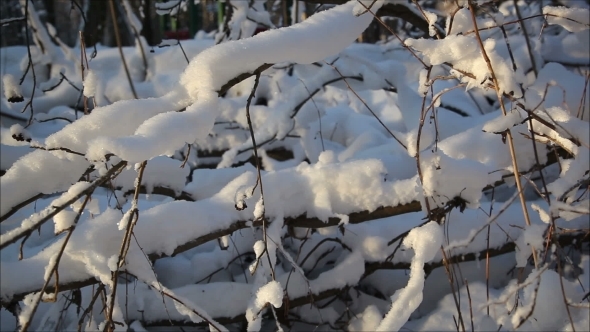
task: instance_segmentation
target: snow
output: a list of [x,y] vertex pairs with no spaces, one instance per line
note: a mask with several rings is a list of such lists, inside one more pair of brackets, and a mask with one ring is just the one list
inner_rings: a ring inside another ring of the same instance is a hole
[[[482,196],[482,189],[487,185],[501,179],[497,174],[489,174],[486,170],[486,166],[478,162],[454,159],[442,153],[438,153],[430,156],[426,155],[422,161],[423,183],[423,187],[426,196],[431,197],[435,200],[437,205],[441,206],[449,200],[455,197],[459,197],[465,200],[470,207],[477,207]],[[462,180],[468,178],[473,179],[468,182]]]
[[[0,235],[0,244],[5,246],[7,242],[15,241],[13,240],[27,233],[30,228],[34,229],[41,225],[46,217],[56,216],[60,212],[59,208],[69,203],[73,203],[78,196],[91,185],[91,183],[83,182],[78,182],[70,187],[67,192],[61,195],[50,204],[50,206],[39,212],[33,214],[28,218],[22,221],[20,227],[11,230]],[[56,220],[56,233],[64,229],[63,227],[70,227],[74,220],[67,216],[63,215]]]
[[130,22],[129,22],[135,31],[139,32],[138,33],[142,31],[142,24],[141,22],[133,12],[133,10],[128,0],[126,0],[122,2],[122,3],[124,7],[127,18]]
[[33,309],[33,305],[34,303],[38,303],[43,294],[42,292],[38,292],[36,293],[32,293],[26,296],[23,301],[24,306],[24,310],[23,308],[18,315],[18,320],[19,326],[21,326],[32,319]]
[[85,77],[84,84],[84,96],[87,97],[93,97],[97,95],[97,92],[99,84],[99,79],[97,76],[96,72],[92,70],[88,70],[86,73],[87,76]]
[[[410,39],[406,41],[407,45],[417,50],[422,54],[427,65],[439,65],[445,63],[451,63],[456,71],[458,69],[471,73],[475,76],[475,80],[463,76],[459,72],[454,72],[455,76],[469,82],[468,87],[477,86],[486,87],[487,82],[491,79],[491,74],[485,61],[481,54],[477,41],[473,35],[468,36],[458,35],[456,36],[447,36],[444,40],[420,39]],[[513,71],[509,62],[504,61],[503,53],[507,53],[506,44],[498,44],[494,39],[488,39],[483,42],[485,49],[500,85],[500,91],[520,97],[520,88],[517,84],[524,81],[524,75],[521,67],[515,71]]]
[[15,99],[22,98],[22,94],[20,86],[18,85],[14,76],[10,74],[5,74],[2,79],[4,94],[5,98],[11,100],[11,99]]
[[545,65],[539,73],[538,77],[534,84],[528,88],[525,94],[526,106],[533,109],[543,101],[543,105],[546,110],[552,107],[562,107],[569,111],[570,114],[586,121],[590,121],[590,103],[581,104],[585,94],[587,97],[590,92],[587,88],[584,93],[585,80],[583,76],[567,70],[564,66],[558,63],[550,62]]
[[65,210],[63,210],[54,216],[55,228],[55,232],[58,233],[69,228],[74,225],[74,221],[77,214],[76,212]]
[[512,110],[505,116],[501,116],[488,122],[483,126],[482,130],[486,132],[496,133],[500,133],[510,129],[512,127],[517,125],[522,122],[524,118],[522,114],[517,110]]
[[375,305],[369,305],[357,318],[352,321],[348,328],[351,331],[360,331],[358,332],[365,331],[376,330],[377,327],[376,322],[378,322],[382,319],[382,315],[379,310]]
[[14,125],[10,127],[10,133],[13,139],[17,140],[18,141],[30,141],[31,139],[31,134],[24,128],[19,124],[14,124]]
[[[351,11],[356,5],[356,1],[350,1],[345,4],[317,14],[298,24],[288,28],[266,31],[248,39],[220,44],[201,53],[195,58],[191,62],[181,78],[181,84],[186,88],[193,100],[198,100],[200,93],[204,95],[218,89],[224,84],[239,74],[252,71],[265,63],[287,62],[310,63],[321,60],[340,51],[350,44],[367,26],[373,18],[369,13],[356,17]],[[210,69],[213,65],[219,63],[227,64],[213,76]],[[237,54],[241,55],[239,63],[231,60]],[[309,38],[310,31],[314,31],[314,38]],[[373,9],[378,9],[378,3]]]
[[436,31],[435,26],[437,19],[438,18],[436,14],[428,11],[424,11],[424,14],[426,19],[429,24],[429,35],[432,37],[436,35]]
[[590,28],[590,11],[586,8],[569,8],[561,6],[545,6],[543,9],[543,13],[546,17],[548,23],[560,25],[569,31],[574,32],[582,31]]
[[[116,48],[97,45],[97,54],[81,72],[79,46],[70,47],[58,40],[56,28],[43,26],[35,12],[30,27],[40,31],[31,47],[37,86],[30,70],[18,84],[29,62],[26,47],[0,47],[4,95],[0,100],[0,196],[0,296],[3,306],[16,298],[21,307],[20,322],[32,319],[31,330],[77,330],[81,312],[88,307],[99,282],[106,285],[107,305],[113,305],[114,319],[126,323],[117,330],[156,331],[193,324],[214,330],[256,330],[565,330],[584,330],[589,321],[587,293],[589,264],[587,231],[590,202],[587,191],[590,154],[590,88],[588,84],[588,7],[572,1],[561,1],[565,7],[542,7],[540,3],[485,3],[485,13],[476,17],[482,41],[495,73],[508,115],[503,114],[474,30],[471,13],[463,0],[456,12],[419,0],[423,13],[412,2],[403,6],[419,17],[425,16],[424,31],[397,29],[404,42],[386,36],[376,45],[353,42],[374,19],[365,6],[376,12],[386,1],[351,1],[343,5],[308,8],[300,1],[298,14],[317,9],[317,13],[289,27],[284,27],[275,2],[234,2],[234,14],[219,31],[199,32],[194,40],[166,41],[150,49],[143,37],[123,49],[139,99],[133,97]],[[531,225],[525,223],[513,172],[513,159],[503,134],[511,132]],[[31,318],[32,305],[46,279],[61,290],[56,302],[42,302]],[[83,330],[96,330],[108,323],[98,301],[83,321]],[[18,319],[1,308],[0,330],[15,330]],[[157,3],[160,12],[188,11],[187,2]],[[252,125],[262,166],[258,180],[248,119]],[[126,24],[141,31],[142,25],[125,0]],[[130,221],[134,223],[126,254],[119,264],[119,254]],[[35,89],[32,107],[21,113],[28,101],[8,102],[17,94],[29,99]],[[454,275],[452,294],[443,260],[443,249]],[[435,40],[436,22],[445,20],[447,35]],[[268,65],[260,77],[231,81],[251,74],[263,65]],[[258,84],[246,117],[246,103],[258,78]],[[519,7],[529,38],[525,38],[515,5]],[[408,45],[430,68],[426,68],[403,46]],[[83,95],[90,98],[88,114],[82,112]],[[51,272],[59,254],[59,281]],[[541,260],[536,268],[530,258],[534,249]],[[252,37],[259,23],[271,28]],[[121,276],[114,287],[111,273],[119,269]],[[139,186],[138,170],[145,160],[146,166]],[[123,161],[125,165],[115,173],[112,167]],[[145,65],[139,47],[147,51]]]
[[[524,298],[535,296],[539,304],[535,306],[532,315],[534,319],[531,327],[536,328],[561,329],[566,323],[565,317],[567,314],[565,305],[551,306],[546,304],[554,301],[558,301],[563,298],[559,279],[562,277],[557,273],[551,270],[547,270],[540,276],[540,280],[536,294],[533,294],[534,290],[531,286],[524,289]],[[518,308],[511,321],[513,326],[517,326],[524,315],[526,315],[531,308],[525,307]],[[571,293],[571,290],[567,289],[566,294]],[[569,283],[566,282],[566,287],[569,288]]]
[[[73,157],[66,158],[62,153],[38,150],[29,153],[18,160],[6,173],[0,180],[1,188],[0,194],[3,198],[0,202],[0,214],[4,215],[19,202],[41,193],[50,194],[68,189],[71,184],[76,182],[87,166],[83,158]],[[24,176],[31,185],[22,185],[18,180]],[[49,178],[41,170],[50,168],[52,172]]]
[[[190,172],[189,167],[181,168],[182,162],[168,157],[160,156],[149,160],[143,173],[141,185],[145,187],[147,194],[151,194],[156,187],[163,187],[171,189],[176,195],[180,196],[186,184],[186,179]],[[120,175],[113,181],[113,185],[124,192],[130,191],[135,188],[135,182],[138,174],[137,170],[127,169],[122,171]]]
[[264,2],[260,0],[251,2],[236,2],[233,6],[233,13],[228,25],[229,35],[219,32],[216,37],[216,41],[229,40],[237,40],[241,38],[251,37],[254,33],[259,23],[269,27],[274,27],[268,12],[264,10]]
[[259,312],[260,310],[268,304],[270,304],[276,308],[282,307],[283,295],[283,288],[279,282],[275,281],[271,281],[260,288],[258,290],[255,297],[255,306]]
[[515,242],[517,247],[515,252],[516,258],[516,267],[526,267],[528,260],[529,256],[532,254],[532,250],[540,250],[543,246],[543,240],[545,231],[547,227],[543,225],[533,225],[525,227],[526,228]]
[[122,101],[100,108],[95,109],[89,116],[84,116],[80,120],[68,125],[62,130],[50,136],[46,139],[47,148],[60,147],[66,147],[72,150],[84,153],[89,149],[88,158],[96,160],[104,159],[105,148],[96,143],[96,151],[93,150],[92,140],[106,139],[106,137],[113,136],[117,137],[133,133],[136,127],[149,118],[157,114],[182,108],[182,99],[178,100],[175,98],[183,98],[175,94],[169,94],[164,97],[132,101]]
[[263,218],[265,209],[264,208],[264,202],[262,198],[262,196],[257,202],[255,206],[254,213],[254,218],[255,220]]
[[408,235],[403,241],[403,245],[408,248],[414,249],[414,257],[410,269],[410,278],[406,287],[396,292],[391,298],[393,303],[390,310],[376,328],[377,331],[398,331],[408,319],[410,315],[418,306],[422,302],[423,296],[422,291],[423,291],[425,275],[423,265],[433,259],[443,243],[443,234],[439,225],[435,221],[431,221],[422,227],[412,229]]
[[[100,140],[91,145],[89,156],[95,159],[109,151],[129,161],[138,162],[149,159],[149,156],[170,154],[185,143],[191,143],[206,136],[212,128],[216,117],[215,110],[218,106],[217,93],[221,86],[240,74],[252,71],[266,63],[287,62],[312,63],[339,52],[355,39],[365,29],[373,17],[367,13],[357,17],[352,12],[352,7],[356,5],[356,1],[351,1],[346,4],[320,13],[303,22],[288,28],[266,31],[247,40],[234,41],[217,45],[202,52],[194,58],[181,76],[180,81],[194,103],[182,113],[165,113],[148,120],[137,128],[135,136],[123,137],[117,140]],[[159,140],[161,136],[170,131],[173,127],[176,134],[167,141]],[[236,55],[240,56],[240,62],[231,61]],[[213,74],[210,69],[214,67],[221,68]],[[310,31],[314,31],[314,38],[309,38]],[[221,67],[215,64],[224,64]]]

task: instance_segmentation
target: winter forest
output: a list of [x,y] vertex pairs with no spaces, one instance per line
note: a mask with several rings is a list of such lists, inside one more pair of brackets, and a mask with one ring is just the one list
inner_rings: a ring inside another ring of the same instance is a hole
[[181,0],[1,0],[0,207],[0,331],[589,331],[590,317],[590,2],[581,0]]

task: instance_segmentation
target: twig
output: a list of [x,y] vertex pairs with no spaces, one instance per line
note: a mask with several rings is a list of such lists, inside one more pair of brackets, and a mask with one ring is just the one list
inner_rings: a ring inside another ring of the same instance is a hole
[[[80,48],[81,52],[80,57],[80,62],[81,72],[82,82],[84,82],[84,72],[85,68],[90,69],[89,67],[87,58],[86,53],[86,47],[84,39],[84,36],[82,31],[79,32]],[[87,95],[83,95],[83,100],[84,114],[87,115],[88,113],[88,97],[85,96]],[[84,59],[86,59],[86,68],[84,65]],[[94,104],[96,105],[96,101]],[[82,17],[84,17],[83,14]]]
[[128,20],[128,24],[132,30],[137,43],[138,43],[142,59],[144,66],[144,70],[143,74],[144,80],[147,75],[148,67],[148,63],[141,38],[140,31],[137,31],[136,27],[132,23],[132,18],[137,18],[133,12],[130,3],[129,5],[129,0],[123,0],[123,9],[125,12]]
[[80,317],[79,321],[78,322],[78,330],[76,331],[80,332],[82,330],[82,326],[85,318],[88,314],[90,314],[96,301],[101,293],[105,290],[105,285],[101,283],[96,290],[88,306],[84,311]]
[[[250,251],[242,254],[239,254],[235,257],[231,259],[225,267],[221,267],[210,273],[204,277],[195,282],[194,283],[194,284],[198,284],[206,280],[210,280],[213,275],[224,270],[227,270],[230,266],[233,263],[237,260],[239,260],[241,265],[241,257],[244,256],[251,255],[255,252]],[[247,278],[244,272],[245,281],[247,282]]]
[[471,330],[473,332],[475,331],[474,327],[473,316],[473,311],[472,300],[468,283],[468,280],[464,278],[464,282],[467,292],[469,303],[470,316]]
[[[310,92],[308,88],[304,85],[308,92],[308,96],[307,96],[296,105],[290,115],[290,118],[294,118],[298,113],[303,106],[311,99],[313,103],[313,96],[319,92],[325,87],[333,83],[343,80],[346,82],[347,79],[357,80],[363,82],[363,76],[344,76],[338,71],[340,77],[328,80],[323,83],[320,88],[315,89],[315,90]],[[301,79],[299,80],[303,83]]]
[[560,284],[560,288],[563,300],[571,327],[571,331],[576,332],[574,323],[570,310],[567,298],[565,291],[563,280],[563,270],[561,264],[561,260],[559,257],[556,259],[557,263],[558,271]]
[[15,213],[19,211],[22,208],[39,199],[45,196],[45,194],[41,193],[38,194],[33,196],[21,202],[14,206],[6,213],[0,217],[0,223],[6,220]]
[[[421,112],[416,141],[416,156],[415,154],[416,161],[417,171],[420,182],[423,186],[424,180],[420,158],[420,145],[422,132],[428,111],[425,107],[426,99],[427,95],[425,94],[422,99]],[[424,197],[424,202],[428,215],[431,215],[430,201],[429,197]],[[428,67],[426,77],[426,81],[430,80],[431,70],[432,72],[432,67]],[[434,115],[434,109],[433,112]]]
[[419,57],[417,55],[411,48],[406,45],[404,41],[400,38],[398,34],[394,31],[380,18],[363,3],[364,2],[359,1],[359,5],[360,3],[367,11],[368,12],[374,16],[377,21],[391,33],[396,37],[403,47],[407,50],[422,64],[424,68],[427,68],[431,66],[429,66]]
[[325,151],[322,129],[322,118],[320,110],[312,96],[312,94],[310,90],[309,90],[307,86],[301,78],[299,78],[299,80],[303,85],[307,91],[310,97],[310,99],[314,105],[317,111],[318,117],[319,128],[319,132],[322,149],[322,151]]
[[[200,312],[191,306],[186,303],[175,294],[161,286],[160,284],[150,284],[155,288],[162,294],[167,297],[180,304],[202,319],[204,321],[212,327],[219,331],[228,331],[224,327],[217,322],[213,320],[204,313]],[[140,276],[135,275],[136,278],[149,285],[147,281],[142,279]]]
[[264,244],[265,252],[267,253],[267,257],[270,271],[271,271],[272,280],[275,280],[275,274],[274,269],[272,265],[268,251],[268,247],[267,240],[268,242],[267,229],[267,221],[265,216],[264,195],[262,179],[261,172],[261,163],[258,154],[254,131],[251,119],[250,112],[250,107],[252,100],[254,96],[259,83],[260,75],[259,73],[255,75],[255,82],[250,94],[247,100],[246,109],[246,115],[250,133],[253,146],[253,149],[256,162],[257,174],[257,179],[252,191],[254,191],[258,184],[260,187],[262,210],[260,217],[262,221]]
[[117,265],[117,269],[113,272],[111,282],[112,282],[111,289],[111,294],[106,319],[105,329],[108,331],[114,330],[114,324],[112,316],[113,316],[118,279],[119,274],[119,270],[123,265],[126,256],[130,246],[131,236],[134,227],[139,217],[138,207],[137,206],[139,195],[139,188],[141,184],[145,168],[147,164],[147,160],[140,164],[136,181],[136,188],[131,208],[128,212],[128,220],[127,220],[125,233],[122,241],[118,257]]
[[533,314],[536,304],[537,297],[541,279],[541,275],[539,274],[535,279],[536,281],[535,288],[534,288],[531,301],[532,303],[530,308],[526,315],[522,316],[519,321],[514,328],[516,330],[526,321],[527,321],[529,317]]
[[[33,77],[33,89],[29,100],[21,112],[22,114],[26,110],[29,105],[30,107],[31,113],[27,123],[27,127],[31,125],[34,116],[33,101],[35,94],[37,84],[36,81],[36,76],[30,48],[29,33],[29,26],[28,22],[25,26],[25,36],[27,48],[28,60],[28,64],[27,69],[24,73],[21,79],[19,84],[22,85],[28,70],[30,67]],[[29,7],[29,0],[25,0],[25,17],[29,18],[30,13],[29,12],[30,8]]]
[[342,247],[350,252],[352,252],[352,250],[338,238],[324,238],[315,245],[307,254],[304,258],[299,265],[299,266],[303,266],[312,253],[316,251],[323,243],[328,242],[335,242],[339,243]]
[[24,21],[26,20],[26,17],[22,16],[24,17],[17,17],[2,19],[0,19],[0,26],[4,26],[8,25],[12,23]]
[[[70,85],[71,86],[78,91],[80,91],[81,90],[77,87],[70,81],[67,78],[62,72],[60,72],[60,76],[61,76],[60,80],[54,85],[46,89],[41,90],[45,93],[53,90],[59,86],[61,85],[61,84],[64,80],[68,82]],[[38,120],[37,120],[37,122],[42,122]]]
[[[418,9],[421,13],[425,21],[426,21],[430,24],[428,21],[426,14],[423,9],[419,2],[416,0],[412,0],[412,2]],[[442,31],[441,30],[436,23],[435,21],[432,25],[434,28],[437,39],[442,39],[441,33]]]
[[[409,270],[410,262],[396,262],[382,261],[380,262],[365,262],[365,271],[361,279],[379,270],[385,269],[388,270]],[[561,246],[571,245],[574,243],[588,242],[590,239],[584,232],[580,232],[573,234],[561,235],[557,236],[557,240]],[[451,257],[447,257],[447,261],[453,263],[476,261],[486,254],[486,250],[479,252],[459,255]],[[63,291],[84,287],[99,283],[94,277],[88,279],[66,283],[60,285],[60,290]],[[497,257],[514,251],[516,247],[514,242],[507,242],[497,248],[488,250],[490,257]],[[10,298],[2,299],[2,306],[6,307],[12,302],[21,300],[28,294],[38,290],[30,289],[19,293],[15,294]],[[309,299],[307,295],[294,300],[290,300],[291,307],[300,306],[309,303]],[[433,269],[443,267],[445,263],[440,261],[425,264],[424,269],[431,272]],[[331,289],[321,293],[329,294],[327,297],[333,296],[341,291],[341,289]],[[156,259],[162,256],[150,254],[150,259]],[[49,285],[45,292],[52,292],[53,288]],[[314,296],[316,301],[325,297]],[[176,250],[175,253],[185,252],[188,248],[181,251]],[[201,244],[210,241],[210,239],[202,241]],[[250,227],[245,225],[243,228]],[[223,322],[223,319],[218,320]]]
[[71,226],[66,230],[67,234],[60,249],[57,254],[55,260],[50,260],[50,264],[46,269],[45,275],[46,279],[44,284],[39,293],[35,298],[32,304],[28,318],[21,328],[21,332],[27,331],[32,321],[39,304],[48,285],[51,280],[51,276],[55,273],[55,285],[54,287],[55,291],[53,299],[50,299],[51,302],[55,302],[57,298],[59,279],[58,268],[60,260],[71,237],[78,221],[87,203],[90,199],[92,193],[88,193],[79,210]]
[[532,52],[532,48],[526,26],[524,21],[523,21],[519,6],[517,0],[513,0],[514,7],[518,18],[520,26],[523,32],[524,37],[525,39],[528,52],[532,67],[533,70],[535,74],[535,77],[538,77],[538,71],[535,58]]
[[119,52],[125,72],[133,95],[135,99],[139,99],[135,89],[125,58],[122,48],[122,45],[118,25],[116,12],[115,7],[114,0],[109,0],[111,16],[113,23],[114,32]]
[[79,198],[92,192],[101,184],[108,180],[114,174],[119,171],[127,165],[127,162],[122,161],[115,165],[104,175],[93,182],[84,190],[70,198],[58,206],[50,206],[40,213],[36,214],[31,217],[31,226],[2,234],[0,237],[0,249],[3,249],[9,245],[14,243],[36,229],[49,220],[50,220],[61,211],[79,199]]
[[465,328],[462,313],[456,291],[454,285],[454,274],[451,270],[452,262],[450,264],[445,251],[441,246],[441,250],[443,257],[443,262],[448,279],[450,284],[451,290],[457,311],[459,322],[457,326],[461,325],[462,331],[465,332]]
[[395,134],[388,128],[367,104],[357,93],[350,85],[347,81],[347,80],[337,67],[332,64],[326,62],[326,64],[330,66],[340,75],[350,91],[354,92],[353,93],[363,104],[376,119],[387,132],[406,150],[407,150],[407,148],[405,144],[395,136]]
[[[477,29],[477,20],[475,16],[475,9],[471,0],[468,1],[472,21],[475,29],[476,37],[481,52],[490,72],[493,84],[495,85],[495,92],[503,114],[505,116],[508,114],[504,104],[500,90],[499,82],[496,76],[490,60],[485,49],[484,45],[478,30]],[[526,225],[530,227],[531,223],[527,208],[519,172],[516,153],[514,145],[511,131],[507,130],[506,135],[511,157],[513,170],[521,204]],[[538,267],[536,248],[532,248],[535,266]]]

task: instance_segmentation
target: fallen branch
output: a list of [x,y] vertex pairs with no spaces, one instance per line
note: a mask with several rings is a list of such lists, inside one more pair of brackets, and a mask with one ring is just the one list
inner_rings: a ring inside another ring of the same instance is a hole
[[[414,212],[421,212],[421,207],[419,202],[411,202],[411,203],[390,207],[383,207],[371,212],[365,211],[349,214],[349,223],[356,224],[368,221]],[[245,221],[237,221],[227,228],[206,234],[176,247],[172,255],[174,256],[194,248],[205,243],[223,236],[230,235],[236,231],[254,226],[255,227],[262,226],[262,221],[258,220],[253,222]],[[319,228],[333,226],[337,225],[341,220],[337,218],[330,218],[328,222],[324,222],[316,218],[308,218],[304,215],[293,218],[285,218],[285,224],[289,226],[296,227]],[[383,262],[367,263],[364,271],[371,271],[381,269],[404,269],[408,267],[410,263],[393,263],[389,261]],[[96,279],[92,277],[84,280],[59,285],[60,291],[70,290],[98,283]],[[585,234],[579,235],[568,234],[558,237],[559,243],[563,246],[573,243],[572,241],[579,238],[579,242],[583,241],[588,242],[590,239]],[[471,253],[449,258],[449,262],[458,262],[475,260],[486,255],[486,250],[478,253]],[[510,242],[497,249],[490,249],[489,253],[490,257],[514,251],[515,245]],[[13,301],[21,301],[28,293],[40,291],[37,289],[31,289],[21,293],[15,294],[9,299],[2,299],[2,306],[6,306]],[[153,261],[168,256],[163,254],[148,253],[149,259]],[[430,270],[443,265],[442,262],[437,263],[431,263]],[[46,291],[49,293],[54,292],[54,288],[48,287]]]
[[[393,207],[383,207],[371,212],[365,211],[349,214],[349,223],[359,223],[408,213],[421,211],[420,202],[413,202]],[[236,231],[254,226],[255,227],[262,226],[262,221],[258,220],[253,222],[247,221],[237,221],[227,228],[212,232],[177,246],[172,255],[175,256],[212,240],[225,236],[230,235]],[[330,218],[328,222],[324,222],[316,218],[308,218],[304,215],[294,218],[285,218],[285,224],[289,226],[298,227],[320,228],[332,226],[336,225],[340,222],[340,218]],[[98,281],[92,277],[85,280],[67,283],[59,286],[60,291],[70,290],[98,283]],[[3,307],[7,301],[20,301],[29,293],[39,291],[39,289],[31,289],[15,295],[10,299],[1,299]],[[148,253],[149,260],[153,261],[168,256],[163,254]],[[51,293],[55,290],[48,286],[46,292]]]
[[[503,245],[494,249],[485,249],[479,252],[466,254],[462,254],[449,257],[447,262],[441,261],[432,262],[424,265],[424,268],[427,275],[437,268],[443,267],[447,264],[455,264],[465,262],[476,261],[489,254],[489,257],[495,257],[514,252],[516,245],[512,242],[508,242]],[[314,295],[309,294],[291,299],[286,297],[282,303],[288,303],[288,310],[301,306],[318,302],[340,294],[344,290],[341,288],[326,289]],[[379,270],[406,270],[410,268],[410,262],[400,262],[394,263],[387,261],[381,262],[365,262],[365,273],[361,276],[361,280]],[[590,243],[590,238],[586,236],[586,233],[580,232],[581,233],[562,235],[556,239],[562,247],[583,242]],[[207,323],[192,323],[188,321],[161,320],[159,321],[153,321],[145,326],[201,326]],[[233,317],[211,317],[221,324],[229,324],[247,321],[244,313]],[[68,290],[64,286],[60,286],[60,291]],[[2,306],[8,305],[3,302]],[[286,306],[283,304],[282,310]]]

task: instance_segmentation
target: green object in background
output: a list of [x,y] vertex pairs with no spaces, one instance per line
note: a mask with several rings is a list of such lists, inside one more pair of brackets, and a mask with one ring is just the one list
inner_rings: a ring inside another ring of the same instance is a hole
[[193,38],[200,29],[202,29],[202,23],[201,19],[202,7],[201,9],[202,4],[196,4],[194,0],[188,0],[188,14],[186,15],[166,15],[159,16],[160,28],[160,32],[166,32],[168,31],[173,32],[178,31],[181,26],[183,30],[188,25],[182,24],[179,23],[184,21],[186,19],[188,19],[189,38]]
[[219,27],[223,26],[224,22],[225,10],[225,2],[219,1],[217,3],[218,25]]

